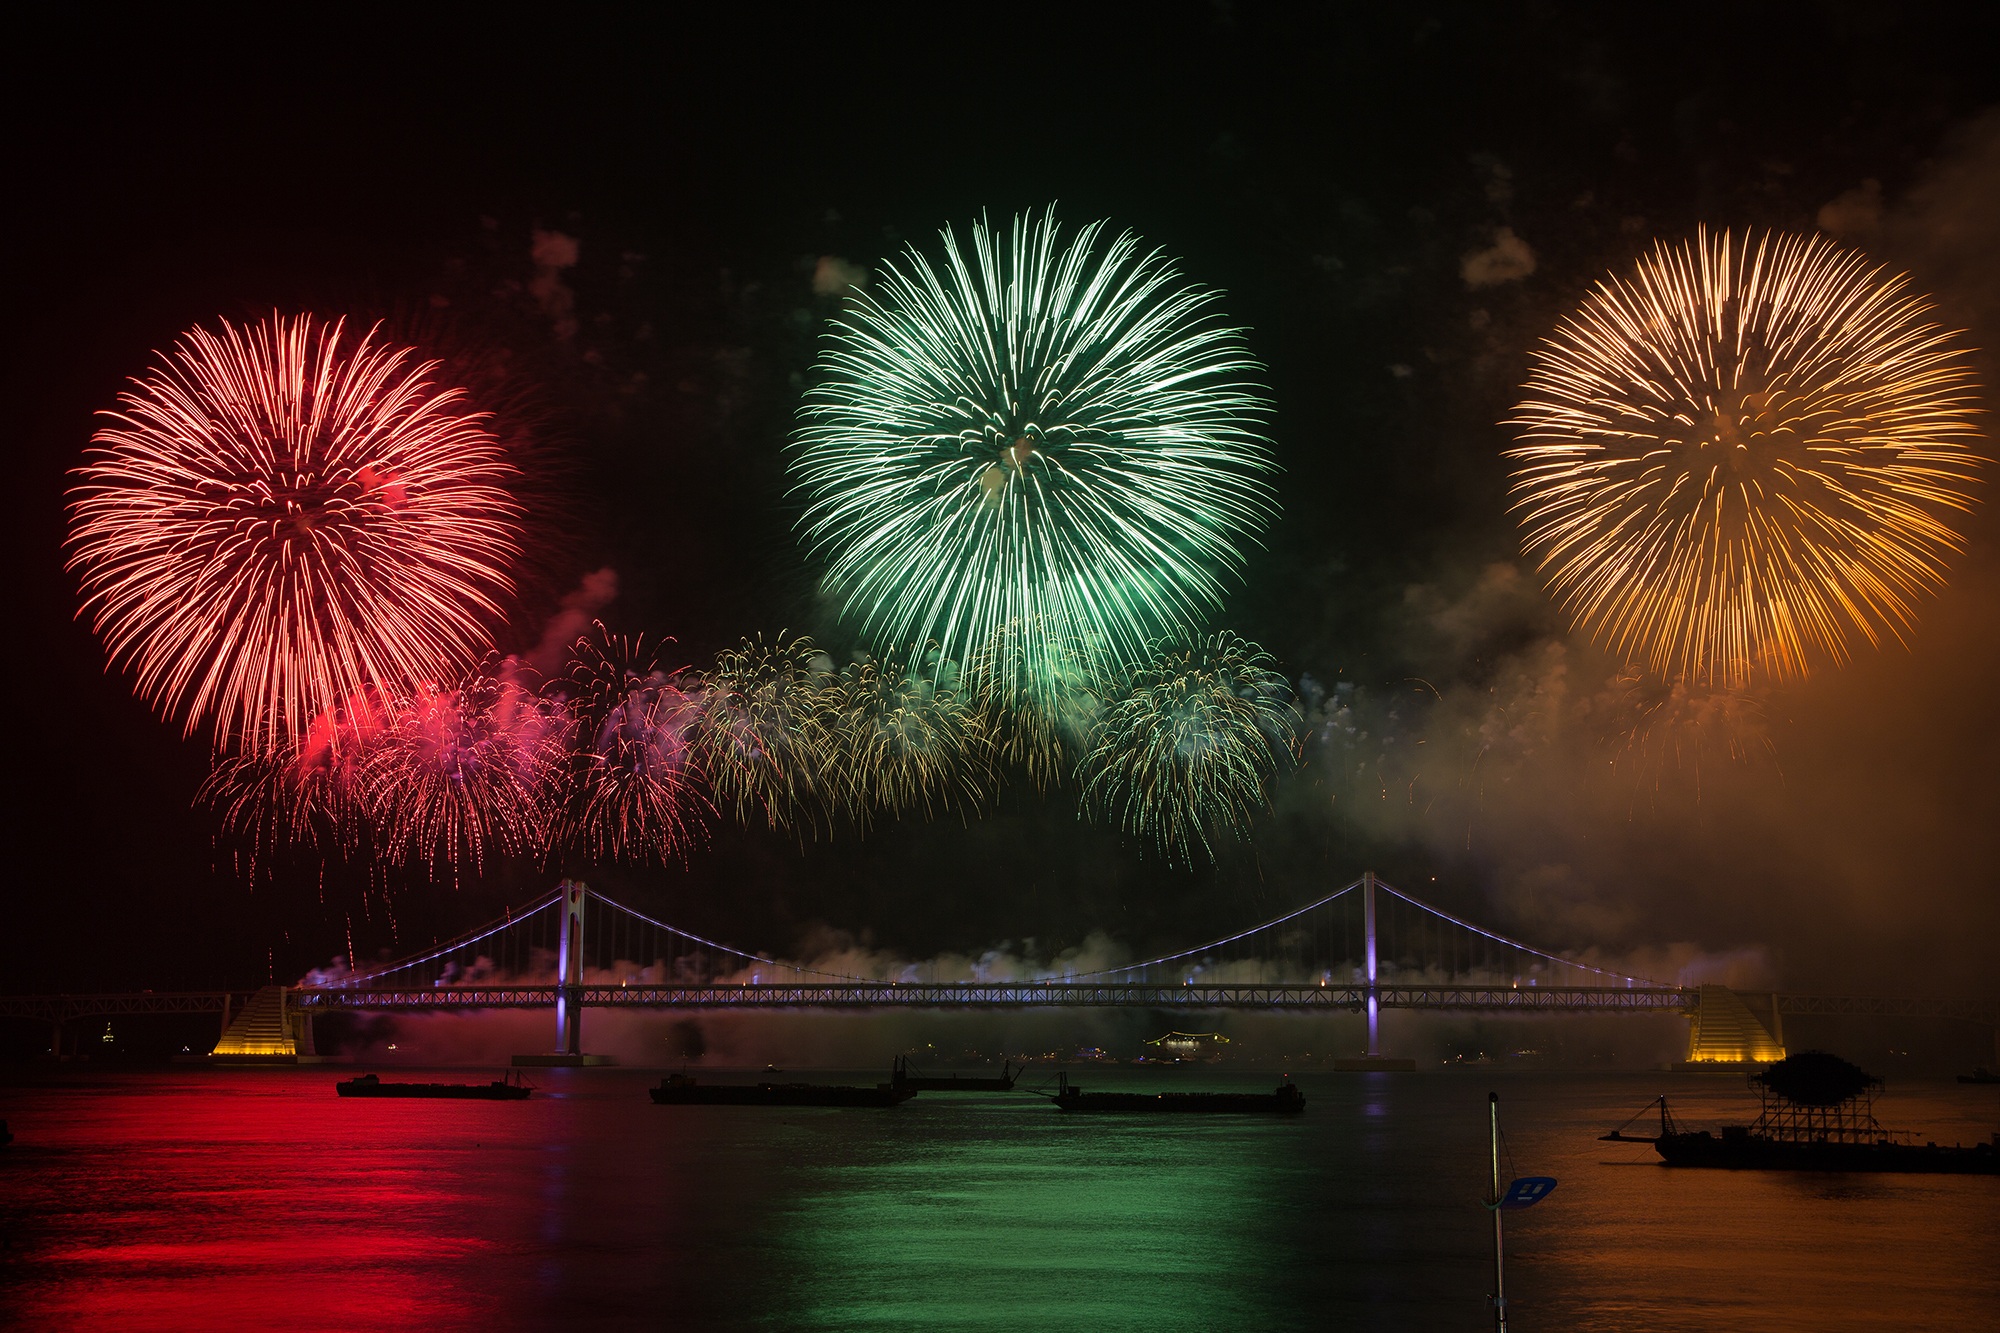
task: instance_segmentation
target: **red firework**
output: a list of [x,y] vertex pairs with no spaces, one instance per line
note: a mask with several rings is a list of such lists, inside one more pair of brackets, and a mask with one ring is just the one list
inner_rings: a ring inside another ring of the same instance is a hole
[[381,848],[409,867],[424,867],[435,880],[454,880],[466,867],[483,874],[489,855],[537,857],[546,851],[558,812],[573,720],[561,705],[541,699],[504,672],[475,672],[452,690],[423,689],[396,704],[386,727],[361,759],[359,786]]
[[611,635],[599,624],[597,637],[579,641],[571,670],[582,731],[577,763],[577,780],[565,831],[565,840],[592,859],[656,864],[684,858],[690,847],[706,838],[705,817],[715,814],[707,793],[708,781],[694,760],[693,735],[703,704],[700,688],[679,671],[667,671],[640,640]]
[[516,471],[459,390],[434,387],[412,349],[345,337],[344,322],[274,316],[251,325],[192,330],[129,392],[94,437],[71,502],[70,567],[81,571],[87,611],[113,662],[133,668],[139,694],[191,733],[210,722],[220,749],[236,743],[248,754],[275,753],[303,740],[311,720],[334,713],[346,699],[378,690],[399,694],[460,673],[487,648],[486,620],[512,590],[509,568],[520,547],[520,509],[505,487]]

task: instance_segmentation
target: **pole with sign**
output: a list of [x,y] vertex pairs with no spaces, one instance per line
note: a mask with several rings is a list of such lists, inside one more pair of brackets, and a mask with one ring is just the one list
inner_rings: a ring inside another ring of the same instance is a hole
[[1500,1136],[1497,1113],[1498,1093],[1489,1093],[1489,1109],[1491,1146],[1492,1190],[1486,1205],[1493,1215],[1494,1305],[1496,1333],[1506,1333],[1507,1326],[1504,1272],[1502,1212],[1528,1208],[1543,1199],[1555,1188],[1557,1182],[1553,1177],[1539,1176],[1520,1177],[1513,1180],[1503,1196],[1500,1186]]

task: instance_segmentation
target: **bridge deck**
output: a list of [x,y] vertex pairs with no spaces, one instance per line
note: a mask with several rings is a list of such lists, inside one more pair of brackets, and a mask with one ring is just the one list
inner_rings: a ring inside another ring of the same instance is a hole
[[[869,983],[717,985],[593,985],[573,988],[581,1005],[606,1008],[858,1008],[902,1007],[963,1009],[1034,1007],[1360,1011],[1370,992],[1363,986],[1317,984],[1190,984],[1046,982],[966,983]],[[1695,1004],[1695,992],[1677,988],[1446,986],[1380,986],[1375,991],[1380,1007],[1440,1011],[1681,1012]],[[304,1008],[422,1010],[553,1007],[559,994],[557,985],[411,988],[407,989],[301,988],[292,993]]]

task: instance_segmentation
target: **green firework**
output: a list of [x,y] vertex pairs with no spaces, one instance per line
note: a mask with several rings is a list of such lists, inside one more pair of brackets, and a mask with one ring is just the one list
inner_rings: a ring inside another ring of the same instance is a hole
[[1052,213],[1018,218],[1003,237],[983,221],[973,224],[969,253],[946,227],[941,259],[910,250],[834,324],[805,405],[793,472],[808,503],[800,525],[825,566],[825,589],[866,638],[883,645],[935,642],[943,658],[964,663],[1017,661],[1024,669],[974,686],[1039,697],[1055,662],[1080,645],[1095,669],[1118,669],[1140,660],[1153,637],[1184,634],[1219,605],[1226,581],[1241,574],[1240,543],[1262,531],[1274,513],[1269,444],[1257,433],[1268,408],[1239,331],[1217,322],[1215,293],[1186,284],[1159,251],[1144,252],[1129,232],[1107,241],[1098,222],[1065,239]]
[[1271,782],[1297,759],[1299,718],[1290,687],[1259,648],[1225,632],[1201,640],[1191,647],[1160,646],[1152,660],[1130,672],[1107,704],[1092,748],[1080,766],[1085,812],[1132,835],[1152,839],[1170,863],[1190,866],[1215,857],[1213,838],[1224,833],[1244,839],[1254,810],[1266,806]]

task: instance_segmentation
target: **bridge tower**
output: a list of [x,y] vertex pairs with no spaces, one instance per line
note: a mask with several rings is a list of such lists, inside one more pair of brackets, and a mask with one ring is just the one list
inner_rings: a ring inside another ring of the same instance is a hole
[[570,1056],[579,1056],[581,1052],[581,1033],[583,972],[582,963],[585,886],[581,881],[564,880],[560,887],[562,893],[556,1009],[557,1027],[557,1051]]
[[1366,1056],[1371,1060],[1380,1058],[1379,1031],[1379,998],[1378,973],[1376,879],[1371,869],[1364,872],[1362,883],[1365,949],[1367,1043]]
[[1379,971],[1378,926],[1378,880],[1372,871],[1364,871],[1360,884],[1362,899],[1364,946],[1364,968],[1363,1003],[1367,1027],[1366,1054],[1357,1058],[1335,1058],[1335,1070],[1368,1072],[1409,1071],[1416,1069],[1414,1058],[1384,1056],[1381,1051],[1380,1030],[1380,1014],[1382,1003]]
[[559,896],[552,904],[561,910],[555,1002],[557,1025],[555,1051],[514,1055],[513,1064],[518,1067],[584,1067],[613,1063],[609,1057],[581,1053],[581,1026],[586,988],[584,974],[584,913],[588,887],[581,881],[564,880],[558,887]]

